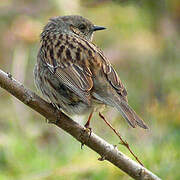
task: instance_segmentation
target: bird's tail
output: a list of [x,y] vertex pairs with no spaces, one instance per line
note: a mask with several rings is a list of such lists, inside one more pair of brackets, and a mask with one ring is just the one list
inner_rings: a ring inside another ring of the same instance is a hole
[[148,129],[148,127],[144,122],[136,113],[129,105],[125,100],[121,99],[117,96],[114,95],[114,93],[112,97],[112,93],[108,93],[111,95],[107,96],[107,94],[105,99],[105,96],[100,96],[99,94],[95,93],[92,95],[97,99],[106,104],[110,106],[116,107],[126,121],[134,128],[137,126],[139,126],[145,129]]
[[144,122],[136,113],[129,105],[128,103],[122,100],[120,101],[117,102],[119,103],[115,103],[115,106],[121,114],[126,121],[134,128],[137,126],[139,126],[145,129],[148,129],[148,127]]

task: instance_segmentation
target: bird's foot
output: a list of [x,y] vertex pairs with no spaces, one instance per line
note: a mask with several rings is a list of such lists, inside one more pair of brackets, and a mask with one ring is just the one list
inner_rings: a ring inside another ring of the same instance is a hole
[[92,133],[92,129],[89,125],[85,124],[85,133],[86,131],[89,135],[89,139],[90,138]]
[[[84,131],[81,133],[85,134],[83,133],[89,134],[88,137],[88,141],[91,136],[92,132],[92,128],[90,126],[90,121],[92,117],[93,112],[91,112],[88,118],[88,120],[85,125],[84,127],[85,127]],[[85,143],[82,143],[81,145],[81,149],[82,149]]]
[[[90,138],[92,133],[92,128],[90,127],[86,124],[85,123],[85,127],[83,132],[81,133],[85,134],[83,133],[88,134],[88,138],[87,142]],[[85,143],[84,141],[82,144],[81,142],[81,148],[82,150]],[[82,136],[83,136],[83,135],[82,134]]]

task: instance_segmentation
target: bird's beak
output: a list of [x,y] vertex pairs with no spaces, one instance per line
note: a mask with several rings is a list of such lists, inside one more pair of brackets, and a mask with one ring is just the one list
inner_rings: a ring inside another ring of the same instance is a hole
[[99,26],[94,25],[93,27],[93,31],[97,31],[107,29],[105,27]]

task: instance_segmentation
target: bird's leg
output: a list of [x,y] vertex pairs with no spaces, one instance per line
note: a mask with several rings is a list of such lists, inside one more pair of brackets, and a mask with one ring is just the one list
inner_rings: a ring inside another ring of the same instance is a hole
[[89,138],[90,137],[92,132],[92,128],[90,126],[90,120],[92,119],[93,111],[92,111],[89,116],[88,119],[88,120],[85,125],[86,130],[90,132]]
[[[89,116],[88,119],[88,120],[85,125],[84,125],[86,129],[85,128],[85,132],[88,132],[89,134],[89,139],[90,137],[92,132],[92,128],[90,128],[90,121],[92,117],[93,113],[93,111],[92,111]],[[81,145],[81,150],[83,148],[84,144],[83,142]]]
[[88,120],[85,125],[86,128],[90,129],[90,121],[92,117],[93,113],[94,112],[91,112],[88,118]]

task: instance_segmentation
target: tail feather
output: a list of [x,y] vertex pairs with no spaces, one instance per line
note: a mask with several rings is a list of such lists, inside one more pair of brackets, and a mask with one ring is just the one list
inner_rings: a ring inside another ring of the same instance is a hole
[[126,119],[126,120],[134,129],[137,125],[145,129],[148,129],[148,127],[144,122],[136,113],[128,104],[128,103],[124,101],[120,101],[117,105],[116,103],[116,107],[120,112],[124,119]]
[[116,107],[126,121],[134,128],[138,125],[139,126],[145,129],[148,129],[148,127],[144,122],[136,113],[128,104],[127,102],[122,99],[118,98],[120,97],[114,96],[112,98],[111,94],[110,96],[106,96],[106,99],[103,95],[103,97],[96,93],[93,93],[93,96],[97,99],[106,104],[110,106]]

